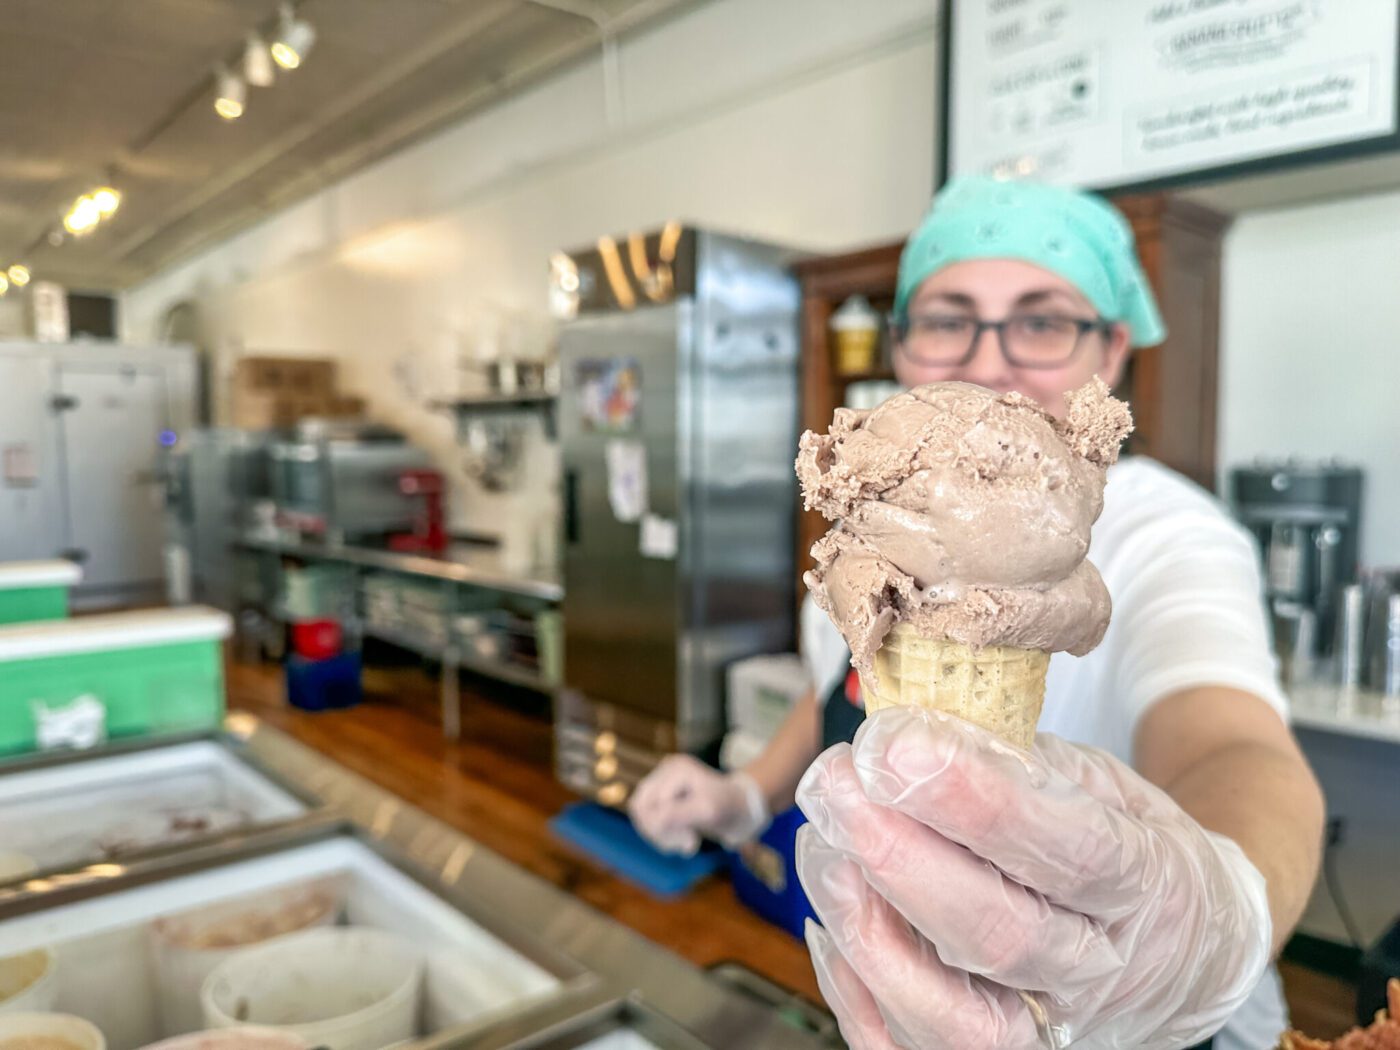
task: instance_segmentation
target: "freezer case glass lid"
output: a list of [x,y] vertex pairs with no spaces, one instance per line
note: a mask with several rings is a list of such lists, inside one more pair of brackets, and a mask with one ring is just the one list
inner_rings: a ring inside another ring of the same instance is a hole
[[144,849],[295,818],[308,812],[308,806],[218,742],[205,740],[142,748],[133,752],[19,768],[7,773],[0,765],[0,841],[5,849],[31,858],[38,869],[49,870],[120,858]]
[[[419,1024],[410,1037],[424,1037],[448,1029],[489,1025],[518,1011],[534,1008],[565,989],[565,966],[555,972],[406,874],[352,834],[347,834],[87,898],[19,915],[0,923],[0,954],[8,956],[31,951],[52,952],[57,980],[57,1009],[87,1018],[103,1032],[110,1050],[134,1049],[200,1025],[199,989],[181,986],[181,965],[170,966],[171,948],[235,950],[291,931],[268,919],[267,903],[289,904],[296,913],[287,923],[368,928],[395,934],[418,955],[421,966]],[[262,907],[258,920],[241,924],[251,932],[245,944],[227,919]],[[203,927],[203,941],[171,933],[213,914],[217,922]],[[315,899],[328,893],[336,900],[329,916],[318,910]]]

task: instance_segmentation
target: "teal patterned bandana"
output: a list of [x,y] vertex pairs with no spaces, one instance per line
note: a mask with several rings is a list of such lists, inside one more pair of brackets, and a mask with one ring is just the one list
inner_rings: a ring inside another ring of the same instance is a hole
[[1042,267],[1074,284],[1105,320],[1126,324],[1133,347],[1159,344],[1167,334],[1152,292],[1137,257],[1132,230],[1124,217],[1101,196],[1035,182],[999,180],[988,176],[964,176],[951,181],[935,198],[928,214],[908,241],[901,256],[894,313],[902,317],[913,294],[926,278],[950,264],[971,259],[1005,258],[1021,260]]

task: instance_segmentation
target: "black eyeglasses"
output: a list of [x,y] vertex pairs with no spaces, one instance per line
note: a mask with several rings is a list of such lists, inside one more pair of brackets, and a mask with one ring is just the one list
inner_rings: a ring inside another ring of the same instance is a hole
[[1083,319],[1048,313],[1029,313],[1013,314],[1000,321],[984,321],[968,315],[952,313],[926,313],[904,317],[892,316],[890,322],[899,351],[915,363],[933,366],[958,366],[970,362],[983,332],[990,330],[997,334],[999,348],[1007,362],[1018,368],[1045,369],[1063,366],[1076,355],[1090,333],[1110,334],[1114,323],[1101,318]]

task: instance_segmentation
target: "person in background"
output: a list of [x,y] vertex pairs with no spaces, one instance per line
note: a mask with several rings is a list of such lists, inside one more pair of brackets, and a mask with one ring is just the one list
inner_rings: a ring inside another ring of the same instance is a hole
[[[1257,1050],[1275,1045],[1287,1019],[1273,959],[1305,906],[1319,862],[1324,807],[1320,791],[1289,729],[1261,602],[1257,555],[1250,538],[1209,494],[1151,459],[1127,456],[1109,470],[1104,505],[1088,550],[1114,601],[1103,644],[1082,659],[1056,652],[1051,661],[1037,747],[1030,759],[1012,754],[966,722],[893,707],[865,720],[844,639],[808,596],[801,611],[801,648],[813,685],[761,756],[744,770],[724,775],[683,754],[668,757],[639,785],[629,805],[636,827],[661,849],[691,853],[705,836],[733,846],[754,837],[796,797],[810,821],[799,840],[799,872],[824,927],[810,926],[808,939],[819,981],[850,1045],[860,1048],[1088,1046],[1176,1049],[1213,1038],[1217,1050]],[[894,369],[904,387],[955,379],[1032,397],[1054,415],[1065,413],[1064,395],[1098,374],[1111,388],[1120,378],[1132,347],[1158,344],[1166,334],[1124,218],[1098,196],[1039,184],[970,177],[943,189],[902,253],[892,326]]]

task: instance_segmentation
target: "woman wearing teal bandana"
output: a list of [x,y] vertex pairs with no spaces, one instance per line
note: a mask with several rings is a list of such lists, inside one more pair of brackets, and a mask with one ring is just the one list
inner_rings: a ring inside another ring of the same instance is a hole
[[[848,1042],[859,1050],[1061,1046],[1177,1050],[1213,1038],[1216,1050],[1257,1050],[1275,1045],[1287,1019],[1271,959],[1299,917],[1316,874],[1323,813],[1320,793],[1286,724],[1287,703],[1275,679],[1252,542],[1208,494],[1154,461],[1130,456],[1111,468],[1089,555],[1107,584],[1115,610],[1105,641],[1087,657],[1053,656],[1036,750],[1029,760],[1010,754],[968,724],[889,708],[862,723],[858,692],[847,683],[845,643],[809,600],[803,611],[802,649],[814,686],[766,751],[743,771],[723,775],[686,756],[671,756],[638,788],[630,807],[638,828],[662,848],[687,852],[706,835],[732,845],[754,836],[795,797],[810,821],[799,839],[799,872],[823,926],[810,925],[808,939],[821,986]],[[1064,395],[1096,374],[1113,386],[1133,348],[1160,342],[1166,334],[1124,218],[1100,197],[1037,184],[967,177],[943,190],[902,254],[893,319],[896,374],[905,386],[956,379],[1034,397],[1051,413],[1064,413]]]

